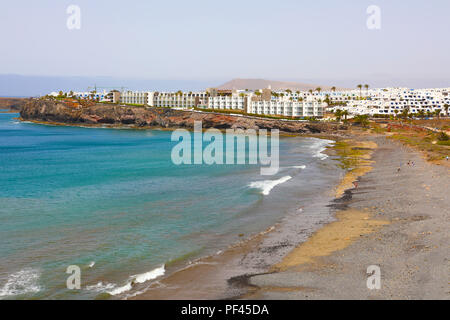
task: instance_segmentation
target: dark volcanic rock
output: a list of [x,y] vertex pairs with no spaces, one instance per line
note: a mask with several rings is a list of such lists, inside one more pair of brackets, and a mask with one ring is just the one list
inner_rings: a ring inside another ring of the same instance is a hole
[[41,100],[30,100],[21,108],[21,119],[28,120],[66,124],[117,125],[131,125],[143,127],[185,128],[192,129],[195,121],[202,121],[203,128],[231,129],[278,129],[283,132],[290,133],[331,133],[342,128],[339,125],[319,122],[315,123],[295,121],[288,121],[272,119],[262,119],[245,116],[235,116],[217,113],[207,113],[176,110],[167,108],[141,107],[136,107],[99,104],[87,107],[73,107],[60,102]]

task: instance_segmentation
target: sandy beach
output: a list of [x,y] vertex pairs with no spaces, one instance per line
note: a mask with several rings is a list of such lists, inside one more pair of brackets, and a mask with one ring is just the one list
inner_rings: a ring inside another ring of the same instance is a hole
[[[301,248],[291,254],[298,259],[298,263],[290,263],[289,256],[281,264],[281,271],[270,274],[251,277],[249,283],[258,288],[245,297],[255,299],[449,299],[449,252],[450,202],[448,196],[449,174],[448,167],[435,165],[425,162],[420,154],[400,144],[381,138],[374,138],[378,146],[373,155],[373,170],[359,178],[358,188],[347,191],[345,199],[337,202],[342,209],[337,215],[344,215],[343,219],[353,219],[367,221],[363,228],[373,228],[369,231],[361,228],[361,234],[349,232],[342,221],[334,223],[336,227],[342,231],[328,243],[320,248],[330,254],[316,256],[309,260],[301,259],[308,251]],[[368,290],[366,283],[368,275],[366,270],[369,265],[378,265],[381,271],[381,290]],[[315,235],[328,232],[334,227],[330,224]],[[337,241],[336,250],[325,250]],[[358,229],[357,222],[349,229]],[[415,165],[407,165],[408,161],[413,161]],[[338,228],[339,223],[344,228]],[[314,242],[314,237],[309,240]]]
[[[449,166],[436,165],[425,161],[419,152],[382,136],[363,136],[353,145],[352,150],[362,150],[359,165],[345,176],[340,186],[331,188],[335,199],[327,203],[318,203],[305,208],[305,213],[326,208],[334,211],[335,221],[330,223],[318,222],[311,227],[311,234],[299,231],[299,245],[293,248],[289,241],[276,247],[270,239],[290,225],[279,226],[225,251],[221,254],[203,259],[151,285],[133,299],[364,299],[449,299],[449,253],[450,201],[448,197],[449,175]],[[367,289],[367,268],[372,265],[379,266],[381,271],[381,290],[371,290]]]

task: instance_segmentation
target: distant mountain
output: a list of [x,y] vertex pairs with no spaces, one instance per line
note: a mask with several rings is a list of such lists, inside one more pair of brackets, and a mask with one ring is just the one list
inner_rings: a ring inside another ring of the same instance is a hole
[[[284,90],[289,89],[293,91],[307,91],[311,89],[314,90],[319,87],[323,90],[327,90],[331,89],[331,86],[325,86],[314,84],[309,84],[296,82],[276,81],[272,80],[256,79],[234,79],[221,85],[217,88],[222,90],[231,89],[242,90],[247,89],[252,90],[268,88],[270,85],[272,90]],[[338,90],[345,88],[335,88]]]
[[108,90],[114,88],[121,89],[122,87],[127,90],[170,91],[175,91],[180,90],[189,91],[202,90],[207,87],[211,87],[214,81],[188,80],[169,80],[147,79],[120,78],[112,77],[91,77],[61,76],[38,76],[5,74],[0,74],[0,96],[9,97],[25,97],[45,95],[52,92],[67,91],[85,91],[97,85],[100,91],[104,89]]

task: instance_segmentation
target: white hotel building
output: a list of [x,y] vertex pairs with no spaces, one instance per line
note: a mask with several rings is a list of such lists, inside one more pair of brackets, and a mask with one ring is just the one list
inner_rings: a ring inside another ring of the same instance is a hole
[[209,109],[236,110],[239,110],[244,111],[247,104],[247,99],[250,97],[239,95],[233,95],[229,96],[219,96],[209,97],[207,105]]
[[322,117],[326,104],[310,96],[305,100],[301,94],[293,94],[273,95],[271,89],[264,89],[257,92],[235,91],[214,95],[216,94],[213,90],[209,98],[208,109],[234,110],[243,111],[248,114],[293,117]]
[[151,97],[152,93],[150,92],[129,91],[123,91],[120,95],[120,103],[127,104],[148,105],[151,100]]
[[[318,98],[306,93],[291,93],[285,92],[273,93],[270,89],[266,89],[255,91],[219,90],[210,88],[203,92],[163,92],[141,91],[115,91],[94,94],[94,98],[103,102],[119,102],[125,105],[140,105],[154,107],[161,107],[179,109],[191,109],[195,108],[217,110],[235,110],[249,114],[294,117],[322,117],[324,112],[325,104]],[[77,98],[92,99],[92,93],[85,92],[77,94]]]
[[182,109],[188,109],[200,106],[205,106],[208,102],[208,96],[206,92],[182,92],[180,91],[175,93],[171,92],[152,92],[149,98],[148,106],[160,107],[164,107]]
[[325,105],[323,103],[316,101],[312,99],[308,99],[308,101],[292,101],[288,99],[272,99],[267,101],[262,100],[258,101],[251,101],[247,112],[251,114],[266,115],[279,115],[289,117],[323,117],[324,109]]
[[420,112],[429,113],[434,113],[439,110],[441,114],[445,114],[445,106],[450,104],[450,88],[419,89],[397,88],[385,88],[381,89],[372,89],[362,94],[363,99],[359,98],[359,90],[354,90],[341,93],[340,98],[330,100],[334,102],[337,101],[345,103],[343,106],[334,106],[328,109],[335,112],[337,109],[346,110],[351,114],[366,114],[373,115],[377,114],[394,115],[401,113],[405,108],[411,113],[416,114]]

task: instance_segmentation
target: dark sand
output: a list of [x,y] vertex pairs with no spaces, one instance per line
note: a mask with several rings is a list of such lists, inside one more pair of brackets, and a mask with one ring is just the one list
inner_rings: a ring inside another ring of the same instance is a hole
[[[392,222],[382,227],[376,232],[362,235],[348,246],[327,256],[317,258],[311,263],[302,264],[282,272],[251,277],[248,282],[258,288],[245,297],[255,299],[450,299],[449,233],[450,229],[450,171],[447,167],[430,164],[423,160],[420,154],[398,143],[381,138],[374,138],[379,147],[373,154],[373,170],[360,178],[358,188],[346,193],[349,195],[345,204],[349,208],[341,208],[365,212],[370,212],[375,220]],[[381,290],[368,290],[366,282],[368,277],[366,268],[371,265],[378,265],[381,270]],[[414,161],[414,166],[406,165],[409,160]],[[401,166],[400,173],[396,170]]]

